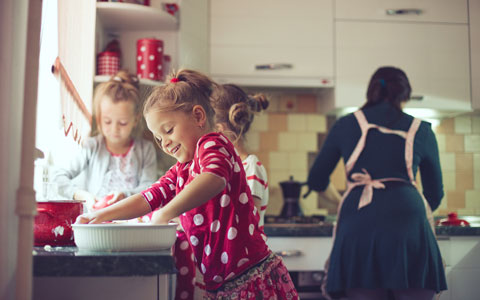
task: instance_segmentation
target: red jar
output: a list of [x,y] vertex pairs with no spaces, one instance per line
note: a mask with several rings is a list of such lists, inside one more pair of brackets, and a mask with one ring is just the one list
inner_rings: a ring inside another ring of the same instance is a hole
[[145,79],[155,80],[160,81],[163,77],[163,41],[156,39],[141,39],[137,41],[137,77]]
[[47,245],[54,246],[75,246],[73,232],[71,224],[75,222],[78,216],[83,213],[83,201],[69,200],[51,200],[49,201],[37,201],[37,215],[35,216],[34,231],[34,246],[43,246]]
[[99,53],[97,57],[97,75],[114,75],[118,72],[120,65],[120,60],[119,53],[110,51],[106,51]]

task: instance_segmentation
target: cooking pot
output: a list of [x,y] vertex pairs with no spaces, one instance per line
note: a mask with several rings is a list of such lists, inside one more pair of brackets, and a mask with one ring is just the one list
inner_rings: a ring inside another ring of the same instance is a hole
[[34,233],[34,246],[41,246],[50,245],[53,246],[74,246],[74,240],[72,226],[78,216],[83,213],[83,201],[71,200],[51,200],[47,201],[37,201],[37,215],[35,216]]
[[436,225],[445,226],[470,226],[469,222],[465,220],[461,219],[459,219],[457,214],[456,212],[452,212],[448,214],[448,218],[445,218],[438,220]]

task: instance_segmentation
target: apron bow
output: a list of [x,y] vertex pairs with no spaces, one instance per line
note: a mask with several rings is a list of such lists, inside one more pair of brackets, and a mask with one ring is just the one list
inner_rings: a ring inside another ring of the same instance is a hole
[[365,185],[364,186],[361,197],[358,206],[358,210],[365,206],[371,203],[373,195],[373,188],[380,189],[384,189],[385,187],[381,180],[377,179],[372,179],[369,173],[364,169],[362,169],[363,173],[353,173],[351,177],[353,180],[353,186]]

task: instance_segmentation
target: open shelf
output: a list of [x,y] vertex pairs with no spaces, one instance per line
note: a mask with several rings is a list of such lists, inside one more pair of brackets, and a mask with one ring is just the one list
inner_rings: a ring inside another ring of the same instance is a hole
[[[147,79],[140,79],[140,85],[147,86],[157,86],[164,85],[165,83],[160,81],[156,81]],[[95,78],[95,83],[99,83],[108,81],[109,80],[111,76],[109,75],[96,75]]]
[[129,31],[142,30],[158,30],[159,28],[163,30],[178,30],[178,19],[164,11],[153,7],[136,4],[116,2],[96,2],[98,15],[105,29],[110,31],[123,30]]

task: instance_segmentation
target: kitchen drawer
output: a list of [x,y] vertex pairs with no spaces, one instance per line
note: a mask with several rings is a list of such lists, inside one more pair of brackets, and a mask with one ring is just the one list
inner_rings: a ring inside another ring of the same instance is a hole
[[316,237],[312,238],[296,237],[269,237],[267,243],[271,250],[276,253],[281,255],[286,266],[289,271],[316,271],[324,269],[325,262],[328,258],[332,247],[333,241],[332,237]]
[[[335,0],[335,19],[358,20],[397,21],[408,22],[435,22],[458,23],[468,24],[468,9],[467,0],[425,0],[421,1],[413,0],[364,0],[360,1],[356,0]],[[422,11],[418,14],[414,12],[405,14],[398,11],[398,10],[413,9]],[[397,10],[397,13],[388,15],[387,10]]]

